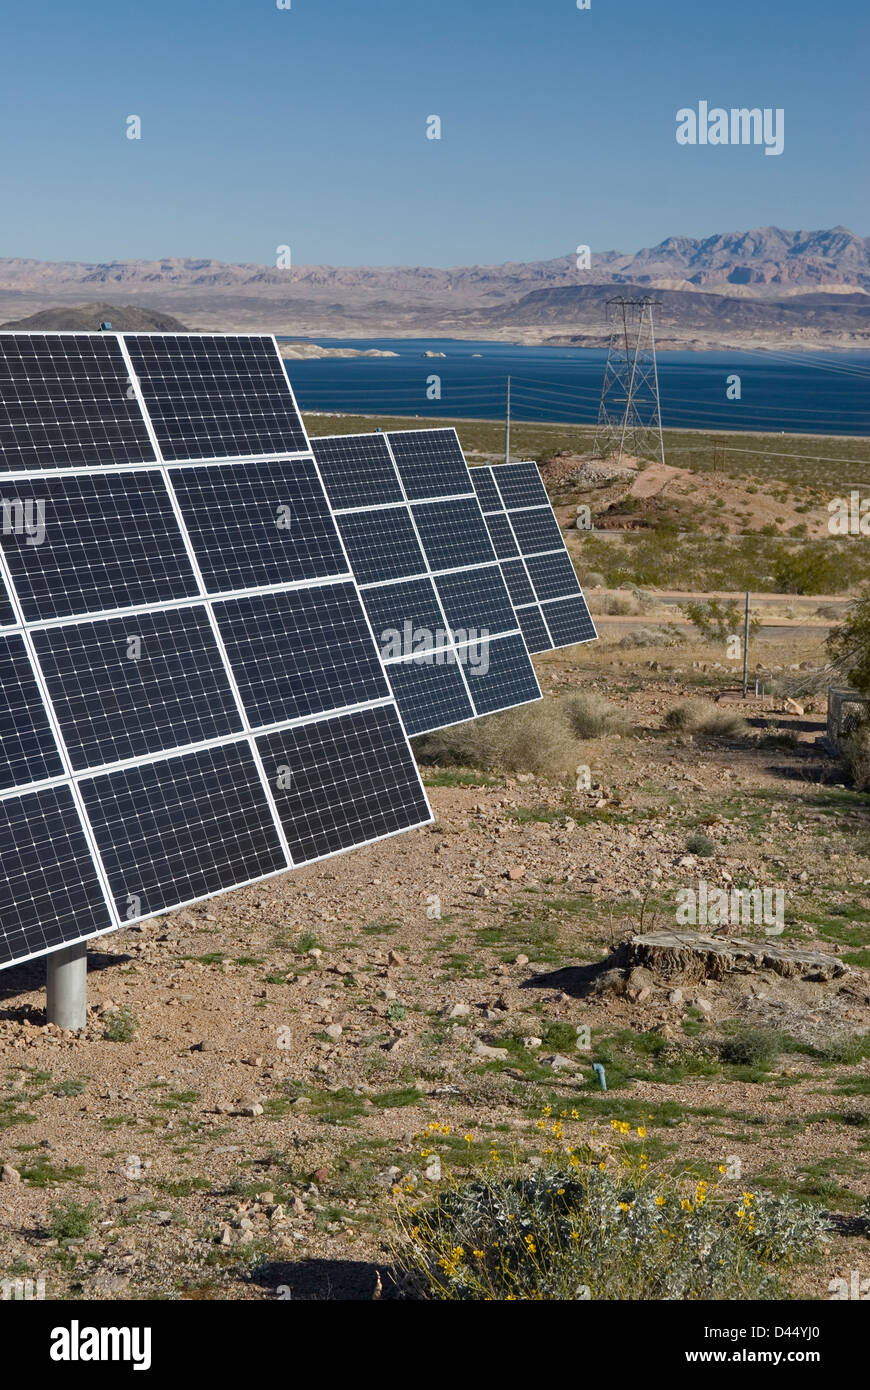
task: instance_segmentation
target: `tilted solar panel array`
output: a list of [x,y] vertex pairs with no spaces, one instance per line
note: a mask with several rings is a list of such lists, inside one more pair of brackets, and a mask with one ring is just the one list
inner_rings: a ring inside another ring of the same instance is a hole
[[530,653],[536,653],[597,639],[597,633],[536,464],[529,462],[472,468],[471,476],[502,572]]
[[407,733],[418,734],[539,699],[541,693],[454,428],[312,438],[311,442],[380,650]]
[[275,342],[271,338],[5,333],[0,335],[0,945],[0,967],[432,820],[428,804]]

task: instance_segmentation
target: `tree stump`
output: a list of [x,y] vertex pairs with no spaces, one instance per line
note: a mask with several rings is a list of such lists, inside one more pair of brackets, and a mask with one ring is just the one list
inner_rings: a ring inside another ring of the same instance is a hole
[[720,938],[695,932],[677,930],[636,936],[621,944],[616,953],[615,964],[627,970],[640,966],[667,980],[680,979],[696,981],[704,978],[721,979],[732,972],[747,973],[754,970],[768,970],[785,977],[825,983],[848,974],[848,968],[840,958],[831,953],[771,940],[755,941],[733,938]]

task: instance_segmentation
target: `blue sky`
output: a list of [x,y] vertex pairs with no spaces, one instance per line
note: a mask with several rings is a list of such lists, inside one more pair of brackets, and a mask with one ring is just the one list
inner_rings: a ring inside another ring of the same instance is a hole
[[[284,11],[272,0],[90,0],[85,4],[4,0],[0,92],[0,256],[97,261],[182,255],[274,264],[277,245],[290,244],[294,263],[451,265],[548,258],[588,243],[594,250],[635,250],[672,234],[696,236],[772,223],[791,228],[847,227],[869,234],[867,74],[870,16],[866,0],[722,0],[593,0],[587,12],[570,0],[296,0]],[[675,141],[676,111],[705,99],[712,105],[785,108],[785,152],[769,158],[760,147],[679,147]],[[142,117],[142,140],[125,138],[127,116]],[[426,117],[442,118],[442,140],[426,140]]]

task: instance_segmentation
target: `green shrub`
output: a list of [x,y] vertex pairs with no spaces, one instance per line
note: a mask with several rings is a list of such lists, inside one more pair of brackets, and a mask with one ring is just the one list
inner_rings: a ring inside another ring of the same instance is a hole
[[67,1198],[51,1208],[48,1230],[51,1237],[58,1240],[71,1239],[79,1239],[87,1237],[90,1233],[96,1208],[94,1202],[84,1206],[72,1198]]
[[711,838],[699,832],[689,835],[686,842],[686,848],[690,853],[700,857],[712,857],[716,852],[717,846]]
[[128,1042],[133,1039],[138,1025],[136,1017],[130,1008],[123,1006],[108,1014],[104,1025],[103,1038],[108,1041],[117,1042]]
[[765,1192],[727,1197],[713,1184],[652,1174],[644,1157],[584,1155],[568,1151],[533,1172],[516,1168],[506,1171],[495,1161],[466,1181],[449,1187],[431,1203],[400,1211],[395,1253],[410,1297],[439,1301],[538,1300],[735,1300],[782,1297],[783,1290],[771,1266],[810,1258],[825,1230],[825,1222],[813,1208]]
[[734,1065],[757,1066],[764,1067],[770,1065],[780,1053],[780,1039],[776,1033],[758,1028],[741,1027],[719,1044],[719,1052],[721,1060]]

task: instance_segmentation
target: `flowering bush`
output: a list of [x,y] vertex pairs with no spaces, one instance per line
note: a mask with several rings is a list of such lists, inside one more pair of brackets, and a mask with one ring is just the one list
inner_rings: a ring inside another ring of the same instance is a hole
[[763,1193],[724,1194],[719,1184],[655,1174],[637,1142],[647,1131],[612,1122],[620,1142],[578,1150],[566,1144],[562,1122],[539,1122],[556,1141],[536,1166],[505,1161],[494,1147],[488,1162],[463,1181],[451,1182],[432,1202],[420,1203],[417,1191],[409,1201],[407,1188],[399,1195],[397,1257],[410,1297],[441,1300],[659,1300],[776,1298],[784,1295],[771,1265],[811,1257],[826,1227],[817,1212],[792,1200]]

